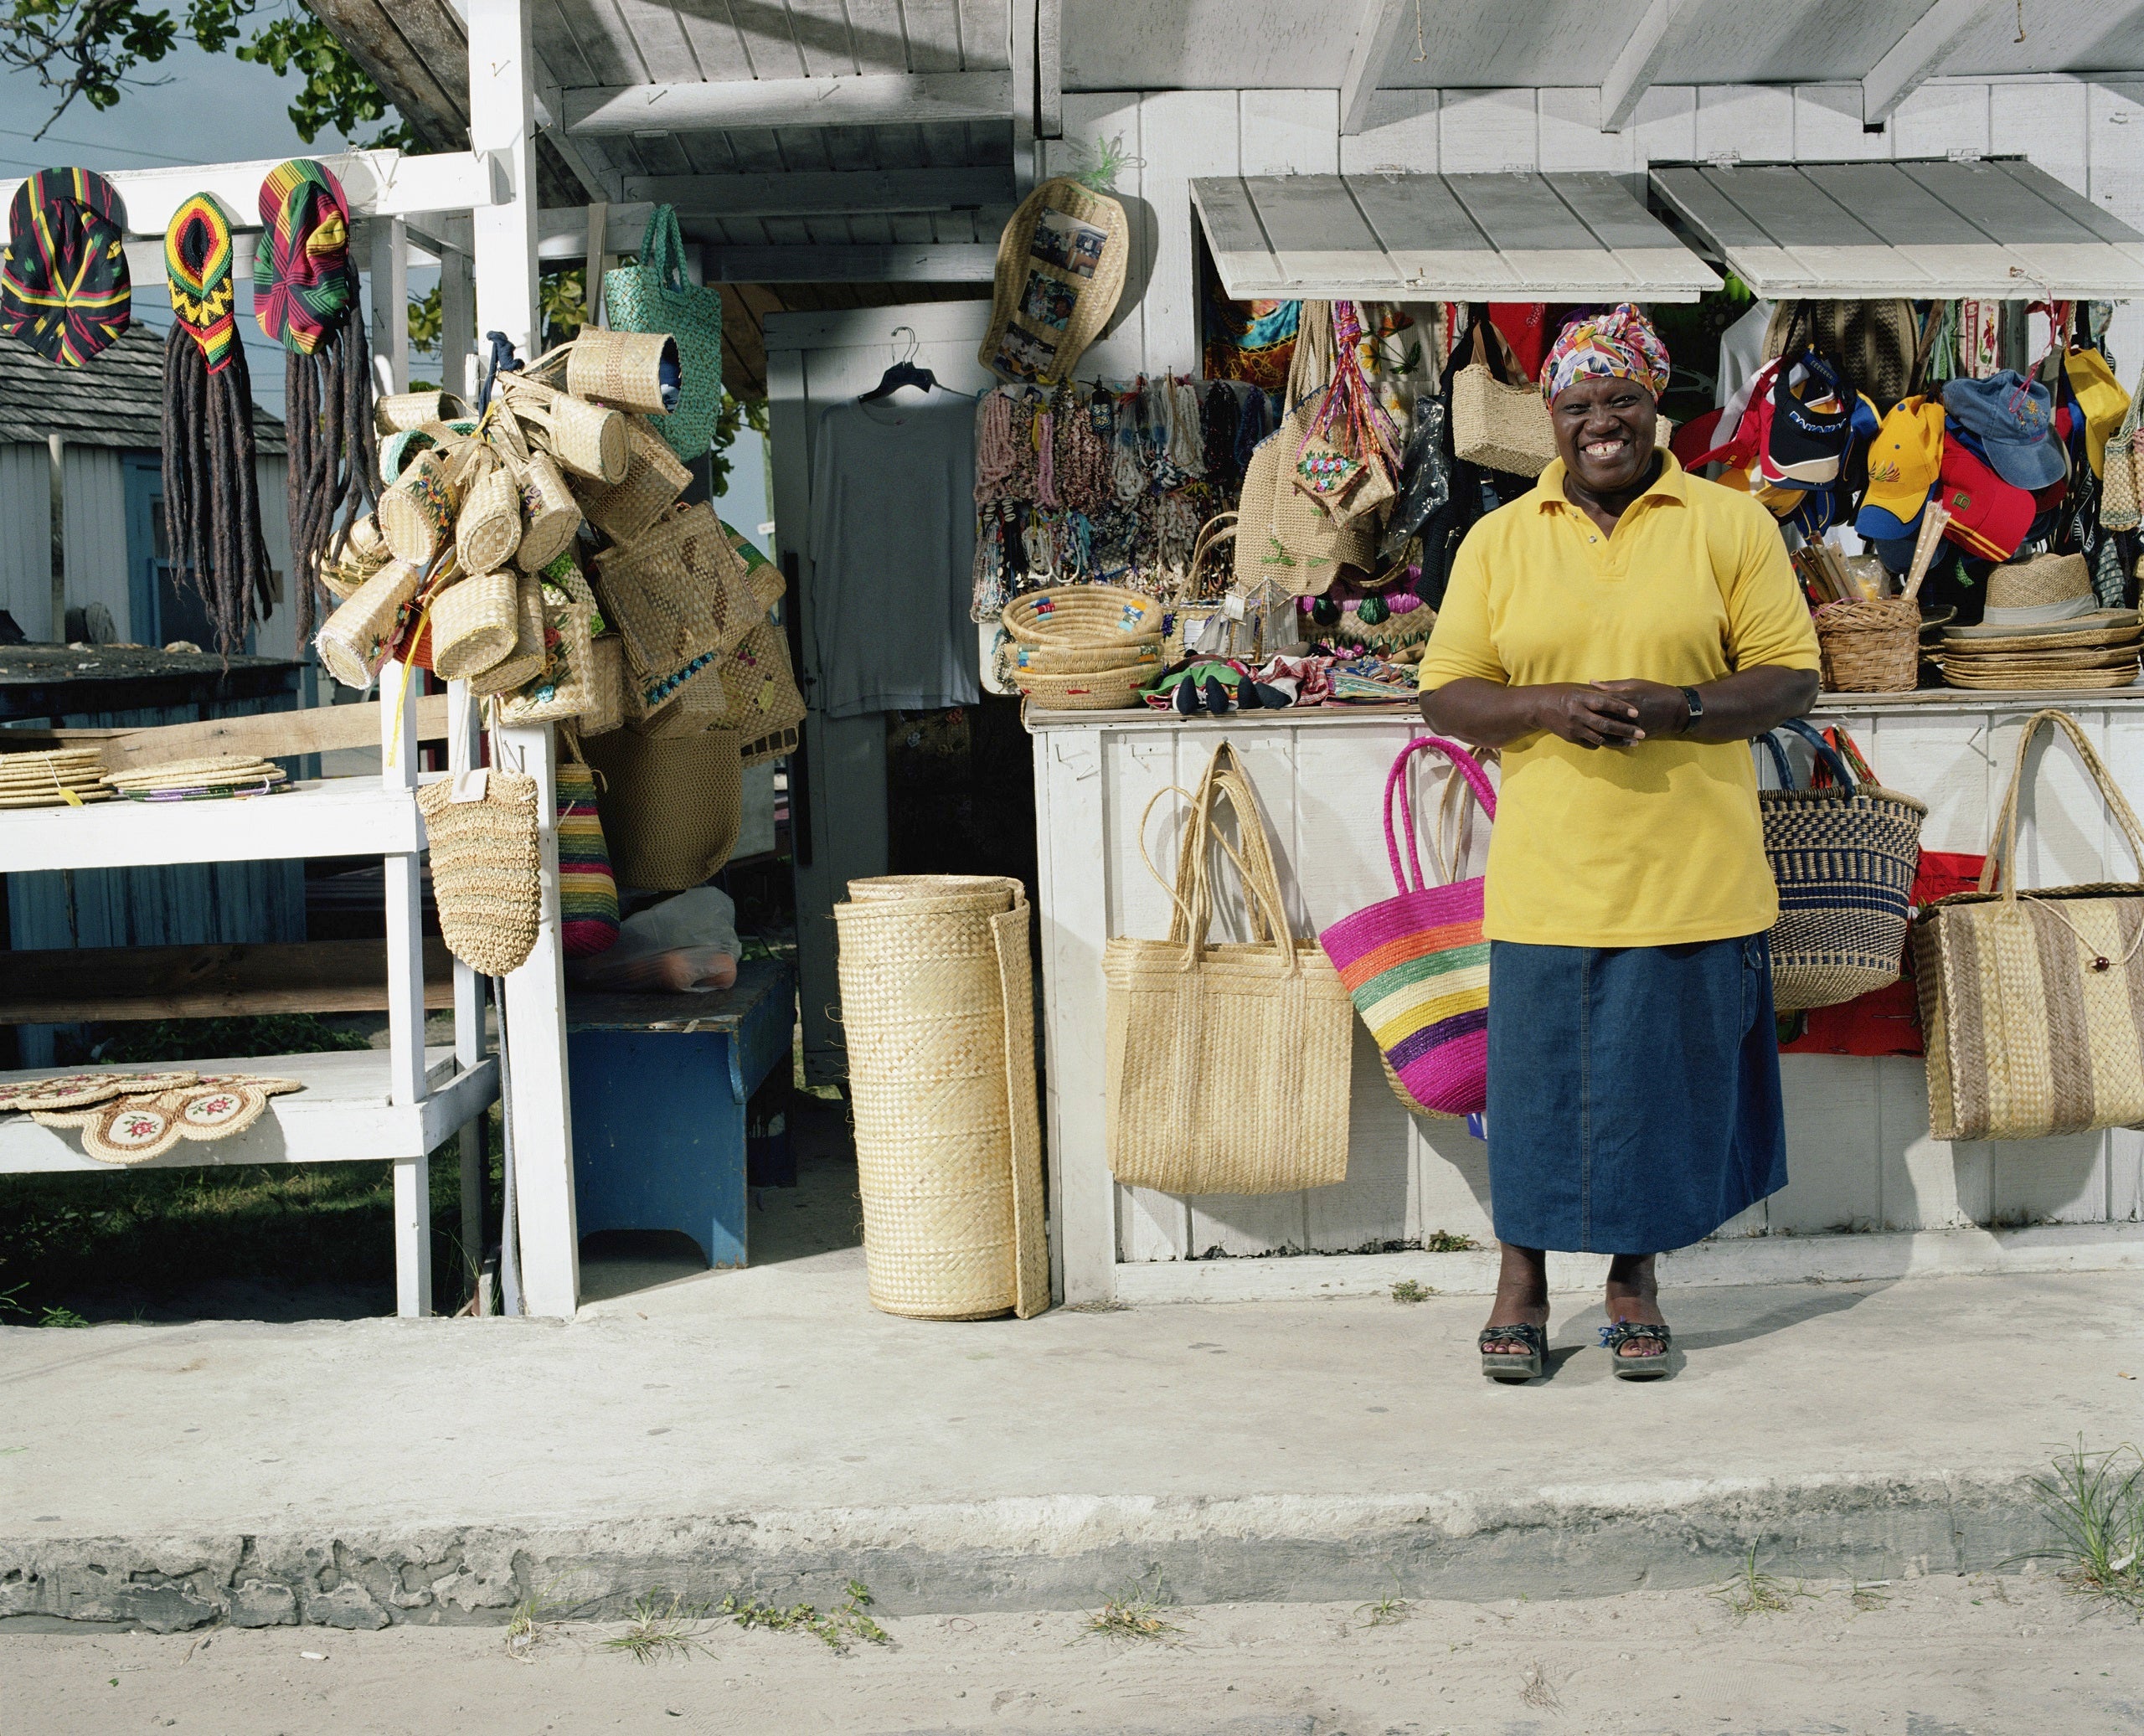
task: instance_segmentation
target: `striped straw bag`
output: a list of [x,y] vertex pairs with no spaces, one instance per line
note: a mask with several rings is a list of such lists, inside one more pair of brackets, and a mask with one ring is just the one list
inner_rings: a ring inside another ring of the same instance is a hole
[[[1414,1112],[1457,1116],[1486,1108],[1489,946],[1482,934],[1485,879],[1476,878],[1432,887],[1425,882],[1407,780],[1415,755],[1431,750],[1446,756],[1490,820],[1495,818],[1496,795],[1480,765],[1463,747],[1442,739],[1423,736],[1407,744],[1391,764],[1384,795],[1384,827],[1396,894],[1355,913],[1325,930],[1318,937],[1383,1057],[1389,1082],[1402,1102]],[[1404,873],[1392,812],[1396,792],[1412,878]]]
[[2100,789],[2144,874],[2144,830],[2078,724],[2061,710],[2036,712],[2020,732],[2016,763],[1976,891],[1951,894],[1924,909],[1912,928],[1915,976],[1925,1040],[1931,1136],[1940,1140],[2028,1139],[2144,1123],[2144,881],[2097,883],[2021,892],[2016,883],[2017,818],[2028,751],[2042,725],[2052,722],[2069,736]]
[[[1910,896],[1918,859],[1925,804],[1877,784],[1842,730],[1843,755],[1806,723],[1793,719],[1782,727],[1807,740],[1835,781],[1835,787],[1798,790],[1776,732],[1760,738],[1772,755],[1783,787],[1758,792],[1765,846],[1777,884],[1780,911],[1770,935],[1775,1009],[1785,1012],[1839,1004],[1898,980],[1902,974]],[[1863,775],[1858,779],[1845,755],[1860,765]]]

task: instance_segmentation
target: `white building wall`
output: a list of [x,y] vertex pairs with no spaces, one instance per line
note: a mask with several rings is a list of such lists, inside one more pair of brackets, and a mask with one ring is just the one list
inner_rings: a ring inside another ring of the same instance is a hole
[[5,609],[29,639],[50,639],[50,564],[49,454],[45,446],[24,443],[0,444],[0,609]]
[[[1090,351],[1081,370],[1120,378],[1198,367],[1188,180],[1205,176],[1395,170],[1461,172],[1605,170],[1637,178],[1656,162],[1736,157],[1743,160],[1829,161],[1962,154],[2021,154],[2134,227],[2144,231],[2144,72],[2090,80],[2063,76],[1930,82],[1915,92],[1881,134],[1862,131],[1858,85],[1657,86],[1647,92],[1631,126],[1620,135],[1600,132],[1595,90],[1544,88],[1380,91],[1365,133],[1340,137],[1337,92],[1323,90],[1066,93],[1064,138],[1048,144],[1047,172],[1076,173],[1111,141],[1130,159],[1116,188],[1135,207],[1139,247],[1131,271],[1148,286],[1139,307]],[[2144,366],[2144,305],[2119,307],[2109,343],[2125,373]]]
[[132,637],[128,564],[126,497],[121,452],[109,447],[70,445],[64,449],[63,533],[65,555],[65,605],[71,610],[100,601],[109,610],[122,641]]

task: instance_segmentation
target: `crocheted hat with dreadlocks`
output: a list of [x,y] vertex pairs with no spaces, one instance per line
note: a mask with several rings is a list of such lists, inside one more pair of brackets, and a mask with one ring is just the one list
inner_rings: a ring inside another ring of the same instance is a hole
[[126,217],[122,203],[109,181],[86,169],[55,167],[33,175],[20,187],[10,207],[8,260],[0,276],[0,331],[18,337],[55,363],[80,367],[122,334],[131,322],[131,282],[121,239]]
[[349,211],[343,189],[326,167],[312,159],[292,159],[273,169],[261,184],[258,209],[266,233],[255,259],[255,316],[263,332],[295,353],[312,354],[346,318],[357,296],[349,260]]
[[234,325],[234,251],[229,219],[211,197],[197,193],[176,211],[165,237],[165,255],[168,282],[176,321],[203,352],[209,373],[219,373],[229,366],[237,340]]

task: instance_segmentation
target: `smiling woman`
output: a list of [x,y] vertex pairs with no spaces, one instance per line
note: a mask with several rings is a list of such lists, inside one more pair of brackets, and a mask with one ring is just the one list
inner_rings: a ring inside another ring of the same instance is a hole
[[1547,1249],[1611,1253],[1604,1342],[1625,1378],[1665,1374],[1670,1337],[1656,1301],[1654,1255],[1698,1239],[1785,1184],[1784,1137],[1765,934],[1776,916],[1776,894],[1763,851],[1750,738],[1807,708],[1817,695],[1817,645],[1775,524],[1760,504],[1684,471],[1654,440],[1667,353],[1643,315],[1627,305],[1565,328],[1542,369],[1559,453],[1530,492],[1478,523],[1461,547],[1420,674],[1423,714],[1438,733],[1504,750],[1504,778],[1487,871],[1484,930],[1491,943],[1488,1124],[1492,1203],[1503,1258],[1499,1293],[1481,1342],[1486,1374],[1522,1380],[1544,1372]]

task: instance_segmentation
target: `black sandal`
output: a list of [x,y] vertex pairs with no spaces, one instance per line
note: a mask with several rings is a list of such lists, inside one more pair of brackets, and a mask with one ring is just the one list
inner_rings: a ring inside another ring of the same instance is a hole
[[[1546,1339],[1543,1327],[1528,1323],[1522,1322],[1483,1329],[1477,1342],[1482,1356],[1482,1373],[1489,1378],[1509,1384],[1539,1377],[1545,1373]],[[1492,1352],[1488,1347],[1495,1342],[1515,1342],[1526,1347],[1523,1356],[1508,1352]]]
[[[1611,1354],[1616,1378],[1646,1380],[1662,1378],[1669,1372],[1667,1366],[1672,1337],[1667,1326],[1618,1320],[1614,1325],[1600,1328],[1601,1344]],[[1661,1347],[1657,1354],[1625,1356],[1622,1347],[1633,1342],[1657,1342]]]

